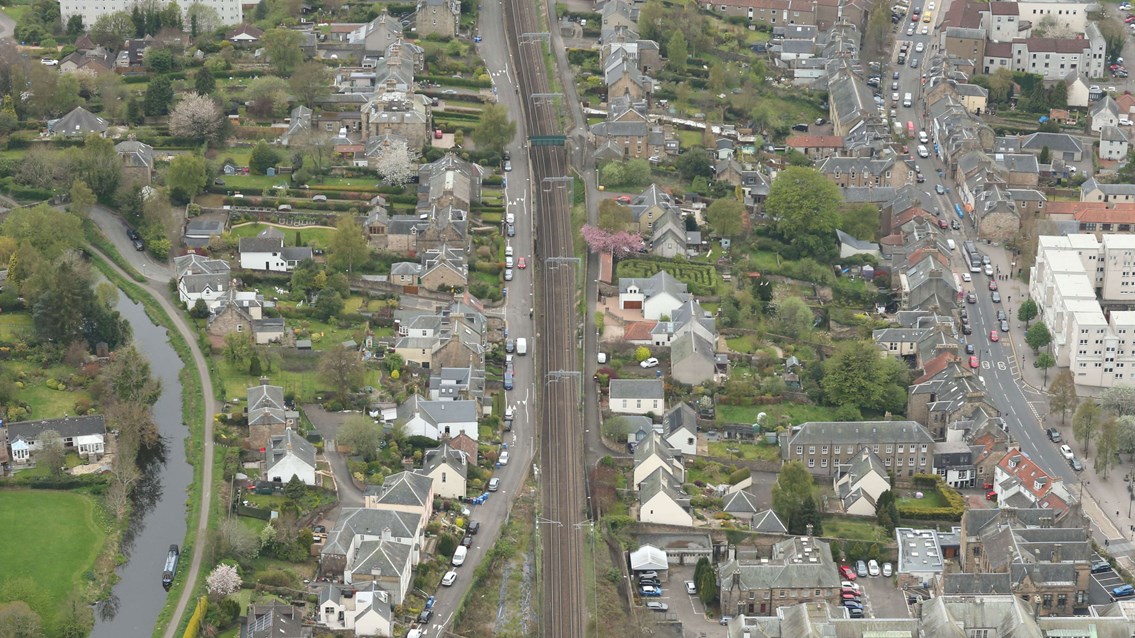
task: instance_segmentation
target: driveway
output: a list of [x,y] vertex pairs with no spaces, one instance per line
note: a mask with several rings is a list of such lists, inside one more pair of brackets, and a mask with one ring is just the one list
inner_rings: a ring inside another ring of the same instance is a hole
[[664,597],[661,599],[669,605],[668,615],[675,618],[682,623],[683,634],[684,638],[724,638],[727,634],[727,628],[720,625],[716,618],[707,619],[704,607],[697,595],[689,595],[685,589],[684,581],[693,579],[694,565],[671,565],[668,571],[668,582],[664,583]]
[[172,269],[168,263],[158,261],[145,252],[136,250],[126,233],[126,225],[123,219],[113,211],[101,205],[95,205],[90,212],[90,218],[115,247],[123,258],[148,279],[156,282],[167,283],[172,277]]
[[361,489],[355,485],[348,468],[345,455],[338,453],[335,448],[335,440],[339,427],[354,413],[332,413],[315,404],[308,404],[303,406],[303,410],[316,429],[324,439],[324,457],[329,461],[336,484],[339,502],[337,508],[349,508],[362,507],[364,503],[363,493]]

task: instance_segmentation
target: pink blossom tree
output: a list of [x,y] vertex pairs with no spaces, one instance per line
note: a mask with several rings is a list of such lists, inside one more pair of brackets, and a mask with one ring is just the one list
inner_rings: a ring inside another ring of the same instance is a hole
[[624,257],[639,252],[645,245],[641,236],[625,231],[609,232],[590,225],[584,225],[580,231],[590,250],[599,253],[609,252],[616,258]]

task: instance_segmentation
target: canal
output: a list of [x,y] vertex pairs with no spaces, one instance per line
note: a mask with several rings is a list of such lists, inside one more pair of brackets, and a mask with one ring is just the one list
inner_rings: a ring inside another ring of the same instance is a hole
[[161,382],[161,392],[152,412],[162,439],[158,449],[140,452],[139,464],[143,477],[134,495],[135,501],[131,523],[124,537],[122,552],[127,562],[118,569],[119,581],[114,585],[111,597],[95,609],[95,625],[91,634],[93,638],[144,638],[150,636],[168,595],[161,585],[163,566],[170,544],[182,544],[187,531],[186,510],[187,492],[193,478],[193,468],[186,460],[185,441],[189,430],[182,424],[182,389],[178,375],[183,365],[168,341],[166,329],[155,325],[146,314],[143,307],[121,293],[116,308],[132,326],[134,346],[150,361],[152,374]]

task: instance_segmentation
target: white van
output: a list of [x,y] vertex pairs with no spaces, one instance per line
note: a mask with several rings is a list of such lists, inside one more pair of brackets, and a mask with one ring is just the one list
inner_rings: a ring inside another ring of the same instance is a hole
[[919,145],[917,150],[919,157],[924,158],[929,158],[929,151],[925,145]]
[[521,337],[517,339],[516,346],[516,353],[521,356],[525,356],[527,353],[527,343],[526,338]]
[[466,558],[467,554],[467,547],[460,545],[456,550],[452,558],[452,566],[459,566],[463,564]]
[[514,258],[510,255],[506,254],[505,261],[505,265],[507,269],[512,269],[514,265]]
[[956,250],[956,244],[955,240],[951,238],[952,239],[947,239],[947,244],[950,251],[952,251]]
[[511,257],[514,255],[513,248],[510,244],[506,245],[505,252],[505,256],[507,257]]
[[913,101],[912,94],[908,92],[909,93],[905,93],[903,100],[903,106],[909,108],[912,106]]
[[506,223],[511,224],[515,223],[515,214],[511,211],[506,213]]

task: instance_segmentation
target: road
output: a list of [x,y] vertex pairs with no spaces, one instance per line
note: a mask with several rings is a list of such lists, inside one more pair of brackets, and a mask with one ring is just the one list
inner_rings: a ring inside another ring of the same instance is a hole
[[[192,543],[192,557],[186,570],[178,575],[178,580],[185,584],[180,597],[162,638],[174,638],[180,626],[182,617],[195,591],[194,585],[198,579],[205,549],[208,545],[208,524],[212,496],[214,447],[213,442],[213,432],[214,416],[218,410],[215,394],[206,359],[199,347],[196,335],[189,327],[179,309],[170,301],[164,281],[156,279],[143,287],[157,302],[189,346],[198,378],[201,384],[205,410],[203,415],[203,454],[200,468],[202,485],[200,510],[195,529],[196,542]],[[122,235],[121,220],[100,213],[96,222],[107,236],[114,234]],[[119,275],[129,280],[132,278],[92,245],[89,249],[101,255]],[[118,224],[118,232],[113,234],[114,224]]]
[[[582,421],[579,406],[582,386],[576,352],[577,342],[576,307],[579,264],[573,257],[569,182],[557,181],[569,177],[567,151],[564,146],[530,146],[531,178],[537,198],[534,202],[538,231],[535,260],[542,279],[533,351],[540,356],[539,366],[544,375],[537,378],[540,397],[539,462],[537,473],[542,491],[542,504],[537,523],[540,551],[539,568],[541,636],[577,638],[585,634],[588,618],[582,578],[584,519]],[[505,14],[511,58],[519,61],[517,94],[525,97],[524,116],[529,136],[557,136],[563,133],[560,121],[562,102],[545,96],[551,91],[544,65],[544,48],[541,39],[521,35],[542,32],[533,3],[509,0]]]
[[8,39],[12,37],[16,25],[15,21],[5,13],[0,12],[0,39]]
[[[1046,396],[1019,383],[1023,353],[1022,348],[1024,329],[1013,315],[1022,297],[1006,290],[1002,302],[995,305],[988,289],[990,277],[974,272],[972,282],[964,284],[965,290],[977,293],[977,304],[968,305],[974,334],[964,337],[976,346],[980,364],[979,378],[985,386],[988,400],[1006,416],[1010,434],[1017,445],[1051,475],[1062,477],[1071,488],[1079,485],[1078,477],[1044,433],[1041,417],[1047,410]],[[909,91],[915,98],[913,107],[907,109],[897,104],[898,122],[914,122],[916,132],[929,130],[923,93],[922,76],[932,64],[935,28],[929,35],[921,35],[921,21],[914,36],[904,35],[910,23],[908,17],[900,25],[902,32],[896,36],[896,48],[892,57],[893,71],[899,71],[899,98]],[[954,211],[954,203],[961,203],[954,191],[954,183],[938,175],[938,170],[947,168],[935,152],[933,139],[926,145],[930,153],[930,158],[919,158],[916,151],[918,140],[907,140],[913,160],[926,178],[925,184],[916,184],[923,199],[923,208],[948,220],[958,219]],[[951,255],[955,273],[970,272],[960,252],[963,239],[973,239],[982,250],[984,244],[977,239],[973,215],[967,214],[961,229],[946,231],[944,235],[955,239],[959,251]],[[1004,310],[1010,318],[1011,331],[997,343],[990,342],[990,331],[998,329],[997,310]],[[899,46],[904,39],[913,43],[905,67],[894,64]],[[890,98],[892,75],[887,72],[882,79],[880,94]],[[950,2],[946,2],[935,10],[935,23],[948,10]],[[997,264],[1000,272],[1008,274],[1009,264]],[[920,42],[925,50],[921,53],[912,52]],[[919,60],[918,69],[910,68],[913,59]],[[940,184],[946,193],[936,193]]]
[[152,282],[164,285],[172,278],[172,270],[169,264],[158,261],[144,251],[137,251],[126,233],[126,224],[118,214],[103,206],[95,204],[90,213],[90,218],[115,247],[125,260]]

